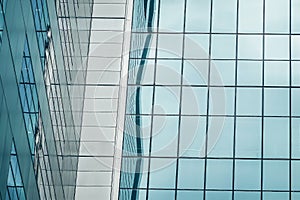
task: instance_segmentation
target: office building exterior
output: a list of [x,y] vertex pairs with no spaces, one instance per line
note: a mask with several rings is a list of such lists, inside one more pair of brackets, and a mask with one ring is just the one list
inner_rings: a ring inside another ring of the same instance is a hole
[[1,1],[0,32],[0,127],[1,133],[0,158],[0,199],[97,199],[142,200],[175,199],[234,200],[259,199],[300,200],[300,109],[299,105],[300,95],[300,0],[87,0],[69,1],[35,0]]

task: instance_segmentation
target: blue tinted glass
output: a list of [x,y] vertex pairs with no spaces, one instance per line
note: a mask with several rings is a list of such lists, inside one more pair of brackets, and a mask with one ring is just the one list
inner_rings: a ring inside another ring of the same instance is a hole
[[232,200],[232,194],[231,192],[223,191],[209,191],[207,192],[206,193],[206,200]]
[[120,190],[119,199],[122,200],[133,199],[146,200],[146,190],[132,190],[126,189],[122,189]]
[[213,67],[211,67],[211,77],[210,81],[211,85],[234,85],[235,83],[235,61],[216,61],[212,62],[214,63]]
[[264,67],[264,74],[265,78],[264,80],[265,85],[274,85],[278,86],[280,85],[284,86],[289,85],[289,75],[290,71],[289,62],[287,61],[266,61]]
[[252,1],[244,0],[239,0],[239,32],[252,33],[252,32],[257,33],[258,33],[262,32],[263,24],[263,1],[259,0],[250,0]]
[[235,0],[229,0],[225,3],[221,0],[214,0],[213,2],[213,6],[212,13],[213,11],[212,22],[212,28],[213,32],[235,32],[236,30],[236,13],[237,1]]
[[292,177],[291,175],[292,179],[291,182],[292,190],[298,190],[299,192],[300,188],[300,184],[299,180],[300,174],[300,161],[292,161],[292,167],[291,165],[292,171],[291,169]]
[[[274,161],[270,160],[268,161],[264,161],[263,164],[263,189],[270,190],[288,190],[289,188],[289,161]],[[282,198],[285,199],[287,198]]]
[[292,118],[292,157],[295,158],[300,158],[300,119],[298,118]]
[[292,85],[295,86],[300,86],[300,62],[295,62],[297,61],[293,62],[292,63],[292,78],[291,76],[292,81]]
[[292,200],[296,200],[300,199],[300,192],[292,192]]
[[153,84],[154,82],[154,70],[155,64],[153,60],[147,60],[131,59],[130,62],[130,67],[128,77],[128,83],[131,84]]
[[262,130],[261,129],[262,125],[261,118],[247,118],[241,117],[236,119],[236,157],[246,157],[257,158],[261,157],[261,140],[262,136],[261,134]]
[[284,116],[288,116],[289,114],[289,98],[290,92],[289,94],[289,89],[266,88],[265,88],[264,93],[264,115],[276,116],[280,115]]
[[[183,22],[184,16],[183,18],[184,12],[184,1],[180,0],[163,0],[161,1],[160,2],[160,12],[159,23],[160,31],[163,31],[167,29],[167,31],[180,31],[180,33],[183,29]],[[176,11],[176,15],[174,15],[174,11]]]
[[186,11],[186,20],[185,31],[188,32],[209,32],[209,31],[210,23],[209,25],[210,20],[211,0],[197,1],[199,0],[187,0]]
[[262,57],[262,47],[263,45],[262,40],[262,36],[246,35],[239,35],[238,38],[238,58],[243,59],[261,59]]
[[[212,58],[221,59],[219,58],[228,59],[233,59],[235,58],[236,40],[235,35],[212,35],[212,44],[211,56]],[[224,48],[225,47],[227,48]]]
[[[175,188],[176,168],[176,160],[163,158],[162,159],[156,158],[152,158],[150,162],[150,172],[149,187],[152,188]],[[167,199],[169,198],[164,198]]]
[[292,4],[291,9],[292,7],[291,13],[292,11],[291,16],[291,25],[292,33],[299,33],[300,31],[300,2],[297,0],[292,0],[291,2]]
[[[277,1],[269,0],[265,0],[265,26],[266,32],[277,33],[287,33],[289,30],[289,0],[275,0]],[[277,11],[281,10],[280,11],[280,12]]]
[[238,72],[237,79],[238,79],[237,82],[238,85],[244,85],[253,86],[262,85],[262,62],[256,61],[238,61],[237,68],[237,74]]
[[260,200],[260,198],[261,194],[258,192],[235,192],[234,194],[234,198],[237,200]]
[[188,59],[208,59],[209,57],[209,53],[208,55],[209,49],[209,35],[205,34],[187,34],[185,35],[184,50],[184,57]]
[[278,60],[285,59],[289,59],[289,36],[281,35],[268,35],[266,36],[265,37],[265,59],[271,59]]
[[179,112],[180,92],[180,87],[168,87],[158,86],[156,87],[155,88],[155,92],[154,109],[154,113],[157,114],[178,114]]
[[206,131],[206,117],[192,116],[181,116],[180,133],[179,154],[181,156],[204,156],[205,154],[204,147]]
[[183,191],[177,190],[177,200],[198,200],[203,198],[203,192],[201,191]]
[[181,34],[159,34],[158,37],[157,58],[180,58],[182,57],[183,35]]
[[258,190],[260,189],[261,181],[261,161],[259,160],[236,160],[235,167],[235,189],[244,190]]
[[182,62],[179,60],[158,60],[156,66],[156,76],[155,81],[156,85],[180,85],[181,83],[181,70]]
[[234,88],[216,87],[212,87],[214,88],[210,88],[210,98],[209,113],[213,115],[233,115],[234,111],[235,92]]
[[181,159],[179,160],[178,179],[178,188],[181,189],[203,189],[204,177],[204,160],[196,159]]
[[289,119],[285,118],[265,118],[264,121],[264,157],[281,158],[289,158]]
[[291,57],[293,59],[300,59],[300,52],[299,48],[300,44],[300,36],[298,35],[294,36],[291,36],[291,46],[292,50],[291,54],[292,52]]
[[153,87],[151,86],[142,86],[144,87],[136,86],[128,86],[127,95],[127,110],[126,112],[130,114],[150,114],[152,111],[152,101]]
[[207,85],[208,81],[208,71],[209,61],[201,60],[186,60],[184,61],[183,70],[183,84],[188,85]]
[[237,114],[240,115],[261,115],[262,109],[262,90],[258,88],[237,88]]
[[10,198],[12,200],[17,200],[18,199],[17,194],[16,188],[14,187],[8,187]]
[[[207,152],[209,157],[232,157],[233,153],[233,143],[234,123],[234,119],[230,117],[210,117],[209,120],[208,142],[208,144],[213,147]],[[214,121],[218,122],[222,122],[220,121],[224,120],[223,126],[222,126],[220,131],[220,135],[216,136],[215,135],[215,131]]]
[[266,200],[278,200],[289,199],[289,192],[264,192],[263,195],[263,199]]
[[175,199],[175,190],[149,190],[149,193],[148,200],[171,200]]
[[18,195],[19,199],[20,200],[26,200],[25,193],[24,192],[24,188],[22,187],[18,187],[17,190]]
[[178,117],[176,116],[154,116],[153,120],[152,139],[152,155],[169,156],[176,156],[177,154],[178,132]]
[[208,189],[231,189],[232,185],[232,167],[233,163],[232,160],[226,160],[219,159],[215,160],[207,160],[207,169],[206,174],[207,172],[206,181],[206,185]]
[[206,114],[207,110],[207,88],[205,87],[183,87],[182,90],[182,111],[181,109],[182,114],[196,114],[194,115]]
[[13,176],[11,167],[9,167],[8,177],[7,184],[9,186],[15,186],[14,177]]

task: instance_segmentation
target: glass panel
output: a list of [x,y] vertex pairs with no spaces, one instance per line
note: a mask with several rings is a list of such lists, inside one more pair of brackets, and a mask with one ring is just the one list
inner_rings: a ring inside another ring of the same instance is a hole
[[289,0],[275,0],[277,1],[271,0],[265,0],[265,28],[267,33],[288,33],[289,31]]
[[291,143],[292,147],[292,157],[295,158],[300,158],[300,118],[292,118],[292,145]]
[[129,114],[147,114],[152,113],[152,101],[153,87],[151,86],[142,86],[144,87],[136,86],[128,86],[127,95],[127,111],[125,111]]
[[203,192],[201,191],[183,191],[177,190],[177,200],[198,200],[203,198]]
[[291,25],[292,33],[300,33],[300,2],[297,0],[292,0],[291,2],[292,4],[291,9],[292,7],[291,13],[292,11],[291,16]]
[[291,184],[292,190],[298,190],[299,192],[300,188],[300,183],[298,178],[300,177],[300,161],[291,161],[292,165],[291,168],[291,172],[292,176],[291,174],[292,179],[291,180]]
[[186,11],[186,24],[185,31],[188,32],[209,32],[209,31],[210,23],[209,25],[210,19],[211,1],[209,0],[200,1],[196,0],[187,0]]
[[298,35],[294,35],[296,36],[291,36],[291,44],[292,52],[291,59],[300,59],[300,52],[299,48],[300,44],[300,36]]
[[211,85],[220,85],[220,83],[223,85],[234,85],[235,83],[235,61],[213,61],[214,65],[213,66],[215,69],[214,68],[213,70],[211,66],[211,82],[210,80]]
[[289,67],[289,62],[287,61],[265,61],[264,70],[265,70],[264,73],[265,78],[264,80],[265,85],[281,86],[288,86],[289,84],[289,72],[290,74]]
[[182,90],[182,111],[181,109],[182,114],[191,114],[195,115],[206,114],[207,110],[207,88],[205,87],[183,87]]
[[251,86],[262,85],[262,62],[256,61],[238,61],[237,72],[238,73],[237,78],[238,79],[237,82],[238,85],[246,85]]
[[[278,161],[268,160],[263,162],[263,189],[270,190],[288,190],[289,188],[289,161]],[[285,199],[287,198],[282,198]]]
[[243,157],[241,158],[248,157],[257,158],[261,157],[261,126],[261,118],[248,118],[240,117],[236,119],[236,157]]
[[264,157],[270,158],[289,158],[289,119],[281,118],[265,118],[264,121]]
[[[183,31],[184,9],[184,1],[180,0],[163,0],[161,1],[160,2],[160,6],[159,23],[160,31],[178,31],[182,32]],[[176,11],[176,15],[174,15],[174,11]]]
[[154,69],[155,65],[154,60],[145,60],[135,59],[131,59],[130,62],[130,67],[128,77],[128,83],[131,84],[153,84],[154,82]]
[[233,140],[234,126],[234,122],[233,118],[229,117],[210,117],[209,120],[209,125],[213,124],[212,121],[218,121],[221,119],[219,118],[224,118],[224,123],[222,127],[222,129],[218,138],[214,137],[215,136],[210,134],[214,134],[214,130],[211,126],[209,127],[208,138],[208,144],[211,144],[212,148],[208,153],[208,157],[232,157],[233,153]]
[[232,185],[232,164],[233,164],[231,160],[221,160],[223,159],[212,160],[208,159],[210,160],[207,160],[207,170],[206,183],[207,189],[231,189]]
[[258,33],[262,32],[263,24],[263,1],[259,0],[250,0],[252,1],[246,0],[239,0],[239,32],[247,32],[245,33],[253,32]]
[[160,58],[181,58],[182,56],[183,35],[181,34],[159,34],[158,38],[157,57]]
[[184,61],[183,70],[183,84],[186,85],[207,85],[208,81],[208,71],[209,61],[201,60],[186,60]]
[[261,196],[259,192],[235,192],[234,194],[234,198],[237,200],[260,200],[260,196]]
[[229,0],[224,3],[224,1],[220,0],[214,0],[213,3],[213,11],[212,16],[213,14],[212,24],[212,28],[213,32],[236,32],[236,13],[237,1],[235,0]]
[[[152,188],[175,188],[176,168],[176,159],[158,158],[152,158],[150,162],[150,172],[149,187]],[[167,199],[169,198],[164,198]]]
[[187,34],[185,35],[184,50],[184,57],[188,59],[192,59],[190,58],[197,59],[208,59],[209,57],[209,53],[208,55],[209,49],[209,35],[207,34]]
[[180,133],[179,154],[181,156],[187,156],[191,157],[195,156],[204,156],[204,147],[206,131],[206,117],[192,116],[181,116]]
[[266,88],[265,88],[264,93],[264,115],[275,116],[289,116],[289,89]]
[[242,190],[258,190],[260,189],[261,181],[261,176],[260,178],[261,172],[261,161],[259,160],[236,160],[235,167],[235,189]]
[[234,88],[224,87],[211,87],[210,90],[210,97],[209,114],[214,115],[233,115],[234,113],[235,90]]
[[[119,198],[121,200],[133,199],[146,200],[146,190],[134,190],[124,189],[120,189],[120,193]],[[87,196],[89,196],[88,194]]]
[[204,160],[196,159],[181,159],[179,160],[178,179],[178,188],[181,189],[203,189],[204,181]]
[[156,69],[156,73],[155,84],[158,85],[180,85],[181,83],[181,68],[182,64],[181,60],[157,60]]
[[263,199],[266,200],[278,200],[289,199],[289,193],[287,192],[263,192]]
[[292,63],[292,78],[291,76],[292,82],[292,86],[300,86],[300,62],[295,62],[297,61],[293,62]]
[[265,59],[271,59],[278,60],[285,59],[289,59],[289,36],[281,35],[268,35],[266,36],[265,37]]
[[206,193],[206,200],[232,200],[232,194],[231,192],[223,191],[209,191],[207,192]]
[[149,193],[148,200],[171,200],[175,199],[175,190],[149,190]]
[[[212,39],[211,48],[212,48],[211,57],[214,59],[221,59],[219,58],[228,59],[235,59],[236,41],[235,35],[211,35]],[[223,6],[223,3],[222,4]],[[225,47],[227,48],[224,48]]]
[[164,87],[156,86],[155,89],[154,111],[155,114],[178,114],[179,112],[180,92],[180,87]]
[[152,155],[163,156],[175,156],[177,155],[178,133],[178,117],[176,116],[154,116],[153,119],[152,140],[152,145],[151,147],[152,151]]
[[238,58],[243,59],[261,59],[262,57],[262,47],[263,45],[262,40],[262,36],[246,35],[239,35],[238,38]]
[[300,99],[300,88],[292,88],[292,100],[291,98],[292,102],[292,115],[295,116],[300,116],[300,103],[299,105]]
[[262,93],[261,89],[257,88],[237,88],[237,114],[240,115],[261,115],[262,109]]

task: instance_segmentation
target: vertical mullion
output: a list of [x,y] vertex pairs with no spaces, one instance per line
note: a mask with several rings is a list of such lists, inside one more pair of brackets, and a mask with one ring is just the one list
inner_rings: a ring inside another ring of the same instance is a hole
[[291,59],[292,61],[292,52],[291,48],[292,44],[291,38],[292,30],[292,0],[290,0],[289,3],[289,199],[292,200],[292,191],[291,193],[292,187],[292,145],[292,91],[291,86],[292,88],[292,64]]

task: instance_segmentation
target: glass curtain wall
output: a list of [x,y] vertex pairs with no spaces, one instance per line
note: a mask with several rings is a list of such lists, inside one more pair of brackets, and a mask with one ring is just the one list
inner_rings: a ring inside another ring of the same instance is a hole
[[146,1],[134,0],[131,51],[129,65],[127,99],[119,199],[175,199],[179,200],[192,199],[221,200],[232,199],[242,200],[249,199],[300,199],[299,173],[300,169],[300,131],[299,127],[300,105],[300,50],[300,2],[296,0],[227,0],[152,0]]

